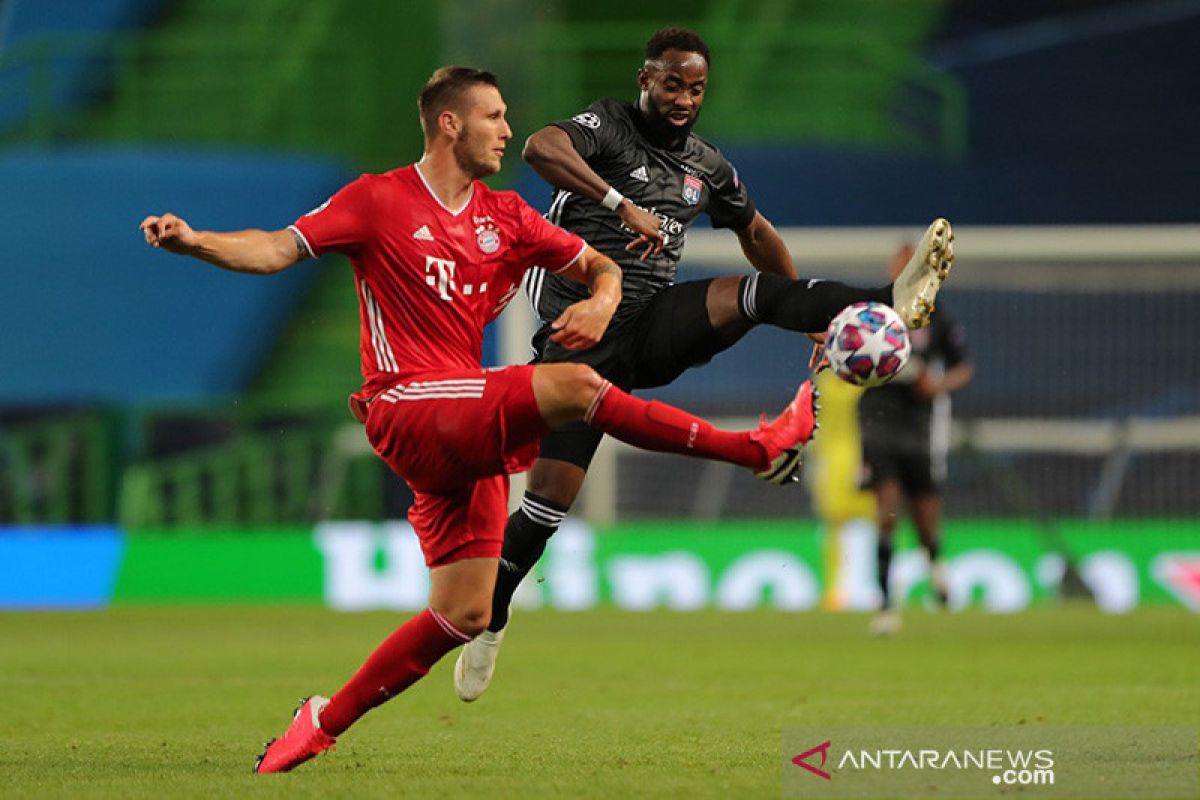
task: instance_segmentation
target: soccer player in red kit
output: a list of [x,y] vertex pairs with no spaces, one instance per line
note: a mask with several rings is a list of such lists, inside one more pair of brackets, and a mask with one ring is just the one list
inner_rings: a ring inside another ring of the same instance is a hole
[[314,695],[303,702],[284,735],[270,742],[256,764],[256,772],[285,772],[323,752],[362,715],[419,680],[441,657],[487,628],[507,514],[508,474],[528,469],[537,455],[539,439],[552,428],[580,420],[634,446],[728,461],[776,481],[793,477],[816,424],[811,384],[806,380],[781,416],[751,432],[725,432],[677,408],[636,398],[611,385],[587,365],[570,363],[481,368],[483,329],[510,302],[526,270],[536,265],[587,284],[591,295],[565,309],[554,323],[553,339],[568,348],[587,348],[598,342],[621,298],[621,271],[613,261],[544,219],[513,192],[494,192],[478,180],[497,172],[511,132],[495,76],[460,66],[436,71],[418,98],[426,149],[420,162],[381,175],[363,175],[283,231],[198,232],[174,214],[147,217],[140,226],[148,243],[238,272],[276,273],[306,258],[337,251],[350,257],[359,294],[363,388],[351,397],[351,408],[376,452],[410,485],[415,498],[409,514],[431,571],[430,605],[384,640],[349,681],[329,699]]

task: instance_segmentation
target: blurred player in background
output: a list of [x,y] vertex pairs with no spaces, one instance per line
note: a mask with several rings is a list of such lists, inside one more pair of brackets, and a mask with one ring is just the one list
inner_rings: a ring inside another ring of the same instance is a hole
[[[732,164],[713,146],[693,133],[708,86],[710,52],[698,34],[678,27],[656,31],[645,45],[645,61],[638,73],[638,103],[602,98],[571,119],[551,124],[529,137],[522,155],[556,190],[548,216],[550,221],[577,233],[620,264],[624,272],[623,299],[601,343],[587,350],[569,350],[553,340],[551,321],[585,296],[583,289],[542,268],[529,271],[524,287],[543,325],[534,338],[535,363],[585,363],[625,391],[667,385],[688,369],[708,362],[760,323],[805,333],[823,332],[834,315],[853,302],[873,300],[894,305],[911,327],[923,325],[952,256],[950,225],[943,219],[932,224],[896,285],[872,289],[853,288],[834,281],[799,281],[787,246],[771,224],[757,209]],[[540,557],[578,495],[603,432],[583,425],[564,426],[545,437],[519,509],[509,519],[489,628],[460,653],[454,676],[458,697],[471,702],[490,684],[514,592]],[[732,229],[756,274],[674,283],[687,229],[703,212],[716,227]]]
[[[878,538],[877,551],[878,579],[882,598],[880,610],[871,623],[872,632],[882,636],[896,632],[900,625],[899,611],[889,588],[894,532],[906,502],[921,544],[929,557],[931,582],[938,601],[944,606],[948,597],[940,555],[942,501],[938,489],[945,476],[950,424],[950,394],[966,386],[973,377],[973,367],[968,358],[965,331],[941,302],[926,328],[910,331],[912,353],[905,367],[891,383],[865,391],[859,403],[864,482],[874,493],[877,509]],[[897,276],[912,256],[913,246],[905,245],[889,261],[889,276]]]
[[474,637],[488,625],[507,509],[508,474],[529,468],[537,454],[539,439],[553,427],[582,422],[640,448],[720,459],[782,481],[799,470],[800,452],[815,428],[811,384],[806,380],[782,415],[752,432],[726,432],[671,406],[632,397],[583,364],[559,364],[481,369],[483,331],[517,292],[523,273],[534,264],[585,287],[579,299],[561,307],[546,338],[564,349],[588,348],[599,341],[621,299],[621,269],[578,237],[550,224],[513,192],[494,192],[478,180],[496,173],[511,135],[497,81],[491,73],[451,66],[434,73],[418,98],[426,149],[420,162],[380,175],[363,175],[285,230],[220,233],[194,230],[176,215],[149,216],[140,224],[147,243],[237,272],[275,273],[307,258],[337,251],[350,257],[359,294],[363,388],[351,397],[351,408],[377,453],[409,484],[415,499],[409,515],[432,575],[429,607],[393,632],[332,698],[306,697],[285,734],[269,743],[254,768],[261,773],[288,771],[333,746],[336,738],[364,714],[419,680],[445,654]]

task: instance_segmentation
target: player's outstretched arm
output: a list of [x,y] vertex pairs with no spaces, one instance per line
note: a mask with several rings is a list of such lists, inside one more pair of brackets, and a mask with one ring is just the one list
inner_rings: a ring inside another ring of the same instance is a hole
[[147,216],[139,226],[149,246],[197,258],[227,270],[255,274],[268,274],[280,271],[309,257],[309,253],[301,237],[289,229],[269,232],[255,229],[231,232],[194,231],[183,218],[167,213],[160,216]]
[[558,126],[549,125],[530,136],[523,149],[522,157],[539,175],[553,186],[590,199],[615,211],[623,224],[638,236],[625,249],[640,252],[643,259],[661,253],[665,240],[660,228],[661,220],[658,216],[640,208],[619,194],[591,168],[575,148],[569,135]]
[[592,296],[569,307],[550,325],[555,332],[549,338],[567,349],[579,350],[591,347],[599,342],[621,300],[622,271],[613,260],[588,246],[576,262],[560,274],[588,285]]
[[744,228],[736,232],[744,254],[749,262],[759,271],[778,274],[793,280],[797,279],[797,273],[789,251],[781,236],[771,223],[760,213],[756,212],[750,223]]
[[932,399],[943,393],[947,394],[960,390],[970,383],[974,374],[974,368],[972,362],[963,362],[946,370],[940,378],[934,376],[931,370],[925,369],[918,375],[913,388],[917,395],[925,399]]

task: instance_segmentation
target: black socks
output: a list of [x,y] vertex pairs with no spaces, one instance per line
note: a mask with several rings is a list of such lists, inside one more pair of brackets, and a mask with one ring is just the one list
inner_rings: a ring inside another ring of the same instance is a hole
[[882,598],[880,608],[884,610],[890,608],[889,576],[893,552],[891,540],[881,537],[877,544],[878,581],[881,591]]
[[875,301],[892,305],[891,285],[875,289],[852,287],[839,282],[816,279],[804,279],[793,281],[780,275],[758,272],[742,279],[738,297],[739,311],[751,322],[767,324],[784,329],[808,333],[824,332],[832,318],[847,306],[857,302]]
[[527,492],[524,496],[520,508],[509,517],[505,530],[504,541],[493,598],[492,616],[488,629],[494,632],[500,631],[507,625],[509,608],[514,594],[523,578],[530,572],[545,550],[548,540],[558,528],[567,513],[567,508]]

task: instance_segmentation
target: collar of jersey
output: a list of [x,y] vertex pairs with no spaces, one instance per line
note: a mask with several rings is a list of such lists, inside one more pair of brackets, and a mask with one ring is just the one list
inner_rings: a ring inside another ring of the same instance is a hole
[[445,210],[453,216],[458,216],[469,206],[473,198],[474,190],[474,182],[472,182],[469,195],[461,207],[457,210],[453,210],[443,203],[434,191],[421,172],[419,162],[413,165],[415,171],[426,190],[433,199]]

